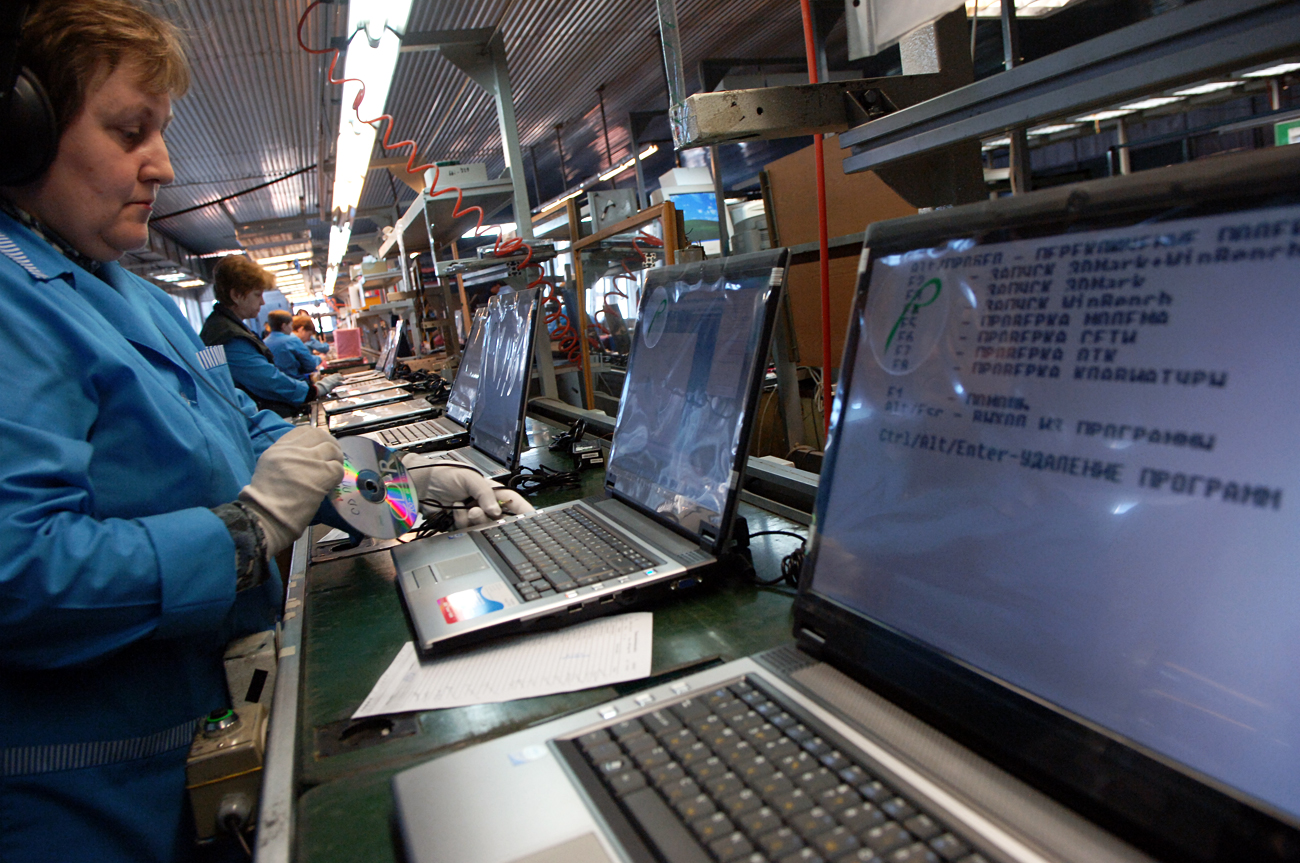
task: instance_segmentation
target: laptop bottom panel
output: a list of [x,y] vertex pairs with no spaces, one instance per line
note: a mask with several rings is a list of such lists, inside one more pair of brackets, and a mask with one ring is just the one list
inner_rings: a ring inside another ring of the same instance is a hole
[[407,451],[429,451],[463,446],[467,440],[468,430],[444,416],[434,419],[399,425],[381,431],[367,432],[364,436],[392,449]]
[[[594,837],[610,861],[851,861],[858,863],[1049,863],[1139,862],[1149,859],[1037,792],[999,771],[853,681],[854,698],[872,700],[902,714],[914,739],[884,741],[867,725],[827,705],[807,679],[838,691],[848,678],[827,683],[817,672],[834,670],[788,648],[739,661],[444,757],[394,777],[398,818],[412,863],[473,859],[518,863],[575,837]],[[501,806],[501,800],[534,800],[541,793],[564,809]],[[955,759],[962,767],[935,773],[917,768],[928,760],[944,764]],[[483,791],[448,796],[444,789],[477,786]]]
[[619,503],[601,499],[551,506],[533,514],[413,542],[392,549],[398,585],[422,654],[439,654],[461,646],[509,634],[547,629],[617,612],[701,584],[716,559],[670,533],[672,543],[646,544],[646,534],[633,532],[602,513],[610,505],[632,512]]

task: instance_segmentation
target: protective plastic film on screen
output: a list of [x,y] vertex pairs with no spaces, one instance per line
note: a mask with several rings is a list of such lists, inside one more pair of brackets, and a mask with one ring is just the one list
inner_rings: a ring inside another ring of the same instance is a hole
[[1300,817],[1300,692],[1296,672],[1300,646],[1300,521],[1293,496],[1300,490],[1295,376],[1300,364],[1300,296],[1296,284],[1300,207],[1287,207],[987,244],[966,240],[873,259],[866,299],[859,295],[844,386],[835,398],[836,423],[814,549],[814,592]]
[[481,308],[474,316],[469,338],[447,402],[446,415],[451,419],[464,426],[468,426],[473,413],[481,370],[482,352],[487,311]]
[[489,306],[482,351],[481,372],[471,437],[472,444],[505,465],[513,465],[519,448],[519,426],[522,421],[531,365],[533,314],[537,299],[537,289],[508,294],[493,300]]
[[607,473],[616,491],[650,510],[661,513],[698,535],[709,525],[719,530],[733,479],[749,383],[766,356],[759,356],[765,317],[764,310],[772,291],[773,267],[780,253],[766,253],[651,271],[647,276]]

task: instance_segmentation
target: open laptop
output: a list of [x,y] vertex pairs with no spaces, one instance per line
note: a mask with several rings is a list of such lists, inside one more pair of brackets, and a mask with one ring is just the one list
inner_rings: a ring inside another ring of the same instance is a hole
[[331,399],[342,399],[390,390],[404,386],[404,382],[393,378],[397,364],[397,350],[405,321],[399,320],[389,333],[384,350],[377,363],[376,369],[378,376],[360,380],[345,380],[329,394]]
[[467,435],[475,407],[481,369],[487,308],[483,307],[475,313],[470,333],[446,406],[443,416],[392,427],[378,432],[367,432],[366,436],[392,449],[409,450],[458,446],[468,439]]
[[401,383],[390,380],[396,364],[397,344],[404,323],[400,320],[390,332],[388,345],[380,359],[384,378],[365,381],[354,385],[342,384],[328,395],[323,404],[324,413],[329,416],[410,398],[412,394]]
[[409,861],[928,861],[932,863],[1122,861],[1280,861],[1300,858],[1300,605],[1296,371],[1300,365],[1300,147],[1279,147],[878,223],[868,229],[810,547],[795,605],[795,646],[769,651],[451,754],[396,775],[392,785]]
[[[343,383],[352,384],[385,378],[384,366],[389,355],[394,352],[397,343],[394,333],[390,330],[383,349],[380,353],[373,368],[343,374]],[[326,364],[322,364],[323,369]]]
[[[726,547],[741,489],[753,414],[761,386],[777,303],[783,286],[787,254],[781,249],[724,259],[657,269],[648,272],[622,400],[609,457],[604,495],[544,509],[515,520],[413,542],[393,549],[399,588],[408,609],[419,649],[431,653],[510,632],[554,626],[613,611],[641,600],[698,584]],[[495,421],[484,404],[493,386],[490,323],[479,402],[470,437],[482,451],[519,445],[507,437],[511,421],[522,423],[522,412]]]
[[431,459],[456,463],[473,468],[489,478],[502,480],[517,472],[527,436],[525,418],[539,313],[539,291],[533,289],[497,296],[489,303],[480,360],[480,374],[468,437],[469,445],[426,456]]

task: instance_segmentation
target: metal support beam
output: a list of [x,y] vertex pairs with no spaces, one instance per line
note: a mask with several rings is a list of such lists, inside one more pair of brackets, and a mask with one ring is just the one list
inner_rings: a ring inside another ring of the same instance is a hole
[[513,186],[513,208],[519,236],[528,242],[533,239],[531,212],[527,192],[524,167],[513,103],[503,36],[497,31],[488,43],[440,43],[439,47],[445,57],[493,96],[496,106],[505,164]]
[[718,146],[714,145],[709,148],[710,164],[715,197],[720,244],[720,254],[724,257],[731,255],[728,228],[728,222]]
[[[679,110],[687,98],[680,37],[674,0],[656,0],[660,33],[668,95],[670,120],[677,116]],[[674,142],[682,141],[674,125]]]
[[[538,310],[536,317],[535,355],[540,383],[540,396],[549,399],[558,399],[558,388],[553,360],[551,338],[546,322],[547,316],[543,307]],[[539,295],[538,303],[542,303]]]
[[854,151],[843,160],[846,172],[874,169],[916,154],[1101,107],[1177,85],[1255,65],[1300,49],[1300,2],[1296,0],[1225,0],[1190,4],[1112,32],[858,126],[840,136],[841,145]]
[[493,36],[494,28],[476,28],[474,29],[422,31],[418,32],[408,32],[402,36],[400,52],[404,53],[443,49],[447,46],[462,45],[483,46]]
[[1128,136],[1127,124],[1124,118],[1117,118],[1117,156],[1120,175],[1127,175],[1131,173],[1131,153]]

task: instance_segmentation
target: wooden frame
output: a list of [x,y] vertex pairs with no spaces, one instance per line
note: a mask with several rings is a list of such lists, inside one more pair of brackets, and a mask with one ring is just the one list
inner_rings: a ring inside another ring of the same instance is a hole
[[584,400],[586,409],[595,409],[594,385],[587,339],[589,322],[586,310],[586,289],[581,260],[581,252],[585,249],[594,246],[611,237],[628,232],[657,221],[662,223],[664,246],[664,265],[669,266],[675,263],[676,252],[680,247],[677,210],[670,200],[641,211],[633,216],[593,234],[574,241],[570,247],[577,286],[581,367],[584,383]]

